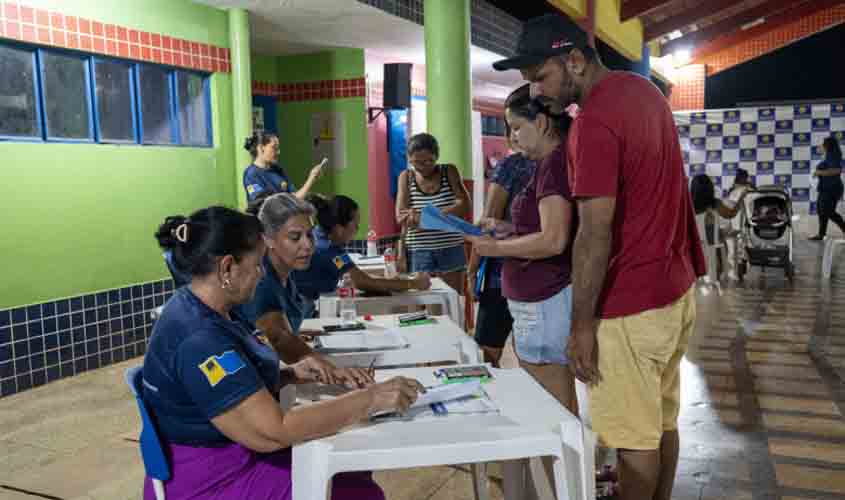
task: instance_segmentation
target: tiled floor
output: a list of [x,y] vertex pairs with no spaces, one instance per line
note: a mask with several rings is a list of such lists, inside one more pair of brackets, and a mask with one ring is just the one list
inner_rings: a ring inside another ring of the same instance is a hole
[[[698,330],[684,365],[683,409],[680,419],[682,446],[675,496],[677,500],[800,500],[845,498],[845,389],[845,313],[837,305],[845,302],[845,279],[824,287],[818,281],[821,246],[801,241],[797,247],[799,273],[794,284],[785,282],[780,271],[771,269],[764,275],[755,269],[742,287],[725,287],[721,296],[700,294]],[[135,408],[121,379],[124,367],[138,363],[138,359],[57,382],[0,400],[0,499],[31,500],[42,498],[102,500],[139,499],[143,472],[134,441],[139,426]],[[391,499],[469,499],[473,496],[467,467],[442,467],[376,474]],[[501,476],[497,466],[490,467],[492,498],[501,498]]]

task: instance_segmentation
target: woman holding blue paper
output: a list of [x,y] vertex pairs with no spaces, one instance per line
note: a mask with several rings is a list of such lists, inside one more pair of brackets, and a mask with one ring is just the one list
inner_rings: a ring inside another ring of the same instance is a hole
[[465,218],[469,212],[470,199],[459,172],[455,165],[437,163],[439,152],[439,145],[435,137],[425,132],[411,137],[407,146],[408,161],[411,167],[399,174],[396,207],[396,217],[404,236],[400,241],[399,270],[436,274],[459,293],[463,293],[464,275],[466,264],[462,234],[420,229],[421,212],[425,206],[432,205],[444,214]]
[[571,119],[552,102],[543,98],[531,98],[528,85],[524,85],[512,93],[506,101],[506,119],[512,130],[511,140],[530,159],[538,162],[533,174],[522,191],[511,202],[511,223],[483,219],[482,226],[494,230],[494,236],[466,237],[480,256],[505,257],[502,274],[502,290],[513,318],[514,346],[522,367],[572,412],[577,414],[577,401],[573,374],[569,371],[566,350],[570,332],[572,302],[571,291],[571,244],[577,224],[566,168],[566,136]]

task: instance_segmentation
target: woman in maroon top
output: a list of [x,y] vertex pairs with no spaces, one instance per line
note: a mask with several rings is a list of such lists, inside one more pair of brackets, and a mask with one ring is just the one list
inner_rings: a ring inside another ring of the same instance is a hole
[[531,97],[526,84],[512,93],[506,101],[506,119],[512,131],[511,141],[523,150],[528,158],[538,162],[538,166],[522,192],[515,197],[511,206],[511,223],[492,220],[482,221],[482,225],[494,231],[494,237],[469,237],[475,252],[482,256],[505,257],[502,278],[502,290],[514,320],[514,344],[521,366],[573,413],[577,414],[577,400],[573,377],[567,366],[566,347],[570,333],[571,301],[571,243],[577,223],[567,178],[565,140],[571,119],[549,99]]

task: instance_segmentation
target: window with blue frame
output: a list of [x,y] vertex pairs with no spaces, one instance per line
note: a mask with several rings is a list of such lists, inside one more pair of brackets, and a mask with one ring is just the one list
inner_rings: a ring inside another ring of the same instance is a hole
[[209,146],[211,142],[210,132],[209,99],[209,92],[206,78],[199,74],[182,71],[176,71],[176,81],[178,109],[181,143],[196,146]]
[[78,56],[74,54],[41,50],[40,55],[42,78],[42,91],[47,139],[92,142],[94,139],[92,115],[91,111],[89,58]]
[[122,61],[94,58],[94,82],[96,127],[100,142],[133,143],[137,140],[134,104],[133,65]]
[[41,49],[22,44],[0,43],[0,100],[0,140],[79,142],[212,147],[209,74],[176,69],[163,66],[95,56],[59,49]]
[[25,139],[41,139],[41,134],[39,106],[37,95],[36,55],[34,50],[10,46],[0,45],[0,75],[4,75],[0,80],[0,138]]
[[142,143],[149,144],[169,145],[177,143],[174,125],[174,102],[171,82],[172,78],[171,72],[164,68],[146,64],[142,64],[138,66],[139,78],[139,97],[142,128],[141,139]]

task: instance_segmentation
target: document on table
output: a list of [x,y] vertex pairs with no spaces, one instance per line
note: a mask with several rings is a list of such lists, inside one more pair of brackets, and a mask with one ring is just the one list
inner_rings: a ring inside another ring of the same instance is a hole
[[441,385],[428,388],[426,393],[420,394],[416,401],[410,407],[412,408],[424,407],[432,404],[446,402],[470,397],[476,395],[481,388],[481,383],[477,380],[473,380],[467,382]]
[[438,209],[429,203],[422,209],[421,214],[420,226],[424,229],[429,230],[436,230],[459,233],[471,236],[479,236],[484,233],[481,229],[458,217],[451,215],[444,214]]
[[321,336],[316,339],[317,345],[319,349],[327,351],[334,351],[355,352],[379,350],[398,349],[409,347],[409,342],[397,329],[393,328],[382,332],[365,331],[363,332],[353,332],[341,335],[331,335]]
[[483,389],[480,380],[472,380],[467,382],[448,384],[427,388],[427,393],[419,395],[418,399],[410,407],[404,415],[396,412],[380,412],[371,416],[372,421],[409,420],[424,416],[445,416],[451,414],[473,414],[499,412],[498,408]]

